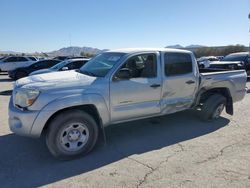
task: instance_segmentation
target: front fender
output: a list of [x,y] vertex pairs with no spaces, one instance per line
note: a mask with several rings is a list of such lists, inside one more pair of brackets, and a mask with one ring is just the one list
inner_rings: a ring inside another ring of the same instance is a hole
[[76,95],[71,95],[59,98],[54,100],[49,103],[44,107],[41,110],[37,116],[32,126],[31,132],[30,134],[36,137],[40,136],[44,127],[51,116],[57,112],[64,109],[76,106],[86,105],[90,104],[95,106],[99,114],[103,124],[103,126],[109,125],[110,119],[108,107],[104,99],[101,95],[97,94],[83,94],[85,95],[78,94],[74,94]]

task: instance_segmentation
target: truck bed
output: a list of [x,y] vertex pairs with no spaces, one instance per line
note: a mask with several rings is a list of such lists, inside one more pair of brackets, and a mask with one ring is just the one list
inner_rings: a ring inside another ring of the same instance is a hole
[[200,72],[201,78],[200,88],[206,89],[207,90],[211,88],[224,88],[224,87],[229,89],[232,96],[233,101],[235,102],[241,100],[245,95],[246,91],[246,87],[247,75],[245,70],[222,70],[214,69],[210,69],[206,72]]

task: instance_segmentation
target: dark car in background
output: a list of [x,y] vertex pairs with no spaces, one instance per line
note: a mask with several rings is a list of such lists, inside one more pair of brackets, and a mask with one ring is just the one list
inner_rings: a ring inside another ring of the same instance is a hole
[[244,62],[238,61],[213,61],[215,62],[211,62],[209,68],[215,69],[219,69],[234,70],[240,70],[245,69],[245,65]]
[[46,73],[50,73],[58,71],[63,71],[79,69],[87,62],[90,60],[86,58],[80,58],[78,59],[70,59],[63,61],[52,67],[47,69],[43,69],[32,72],[30,75],[42,74]]
[[42,60],[35,63],[27,67],[24,67],[16,69],[12,71],[9,71],[8,73],[10,78],[14,79],[16,80],[27,76],[32,72],[42,69],[49,68],[61,62],[60,60],[50,59],[52,60]]
[[237,61],[244,62],[245,68],[249,75],[250,73],[250,59],[249,52],[239,52],[237,53],[233,53],[226,56],[221,60],[222,62],[225,61],[232,62]]

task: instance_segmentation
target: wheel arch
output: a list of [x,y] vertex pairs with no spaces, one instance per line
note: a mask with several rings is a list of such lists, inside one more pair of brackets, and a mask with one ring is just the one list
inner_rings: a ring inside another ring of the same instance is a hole
[[98,126],[100,126],[101,129],[102,127],[102,121],[99,113],[96,107],[94,106],[96,105],[90,104],[85,104],[83,105],[73,106],[61,109],[57,111],[53,114],[50,117],[47,121],[44,127],[43,128],[43,132],[46,131],[46,130],[53,119],[58,115],[64,112],[70,111],[73,110],[78,110],[83,111],[87,113],[91,116],[93,117],[96,122]]
[[76,109],[84,111],[92,116],[96,119],[97,124],[101,126],[101,128],[108,125],[110,120],[109,115],[109,110],[104,100],[100,95],[94,94],[88,94],[84,95],[78,94],[77,95],[67,96],[52,101],[40,110],[37,112],[39,112],[36,118],[33,123],[30,133],[32,135],[34,135],[34,137],[40,137],[41,135],[48,126],[55,116],[62,112],[74,109]]
[[204,103],[211,95],[215,94],[219,94],[225,97],[226,99],[226,112],[231,115],[233,115],[233,99],[230,92],[229,88],[223,87],[219,87],[215,88],[209,89],[202,88],[199,93],[197,97],[196,103],[195,106],[199,105],[200,103]]

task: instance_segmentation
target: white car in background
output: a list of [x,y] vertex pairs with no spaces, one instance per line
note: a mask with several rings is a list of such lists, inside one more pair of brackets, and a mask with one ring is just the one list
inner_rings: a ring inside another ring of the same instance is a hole
[[200,68],[208,68],[210,66],[210,62],[213,61],[219,61],[219,59],[217,57],[213,56],[203,56],[205,57],[201,57],[197,59],[198,64]]
[[0,70],[3,71],[11,71],[17,69],[17,68],[26,67],[36,62],[36,61],[35,57],[34,59],[32,58],[20,56],[9,56],[11,57],[7,57],[1,60],[0,61]]

